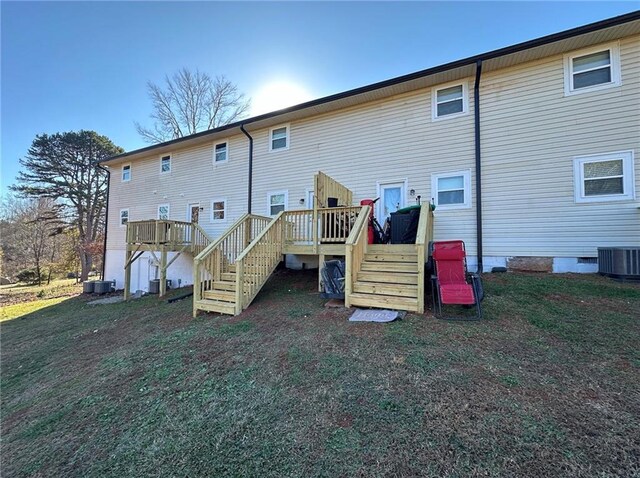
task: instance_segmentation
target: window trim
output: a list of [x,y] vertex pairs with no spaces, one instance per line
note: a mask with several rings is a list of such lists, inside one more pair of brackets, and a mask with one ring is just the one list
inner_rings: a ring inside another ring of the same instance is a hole
[[[269,129],[269,134],[268,138],[269,144],[269,152],[275,152],[288,150],[290,146],[290,122],[285,124],[281,124],[277,126],[273,127]],[[273,140],[272,135],[274,130],[281,129],[286,127],[286,145],[285,147],[273,149]]]
[[[220,198],[215,198],[211,200],[211,208],[210,219],[212,223],[222,223],[227,221],[228,215],[228,203],[226,197],[218,197]],[[224,211],[224,217],[221,219],[216,219],[214,216],[214,203],[223,201],[224,205],[223,213]]]
[[[163,204],[158,204],[157,209],[157,220],[170,220],[170,203],[161,203]],[[166,206],[167,210],[167,218],[165,219],[161,219],[160,216],[160,208]]]
[[[432,101],[431,105],[432,113],[432,121],[438,121],[446,119],[455,118],[468,115],[469,109],[468,80],[456,81],[432,87]],[[437,93],[442,90],[450,88],[455,86],[462,86],[462,95],[463,109],[461,112],[438,116],[437,111],[438,102],[437,99]]]
[[[126,227],[126,225],[130,220],[130,212],[129,208],[122,208],[124,209],[120,209],[119,218],[119,226],[122,227]],[[125,210],[127,213],[127,223],[122,224],[122,214]]]
[[[132,173],[132,168],[131,163],[125,163],[127,164],[123,164],[121,168],[121,182],[129,182],[131,181]],[[129,177],[128,179],[124,179],[124,171],[127,166],[128,168],[129,173]]]
[[[445,210],[468,209],[472,207],[471,175],[470,168],[465,170],[462,170],[450,172],[434,173],[431,174],[431,195],[435,205],[436,205],[438,210]],[[445,178],[456,177],[461,175],[463,178],[463,186],[464,202],[459,204],[452,204],[440,205],[438,199],[438,179]]]
[[[564,92],[565,96],[569,96],[616,87],[621,85],[620,55],[619,42],[603,44],[575,51],[568,53],[563,56],[564,70]],[[611,82],[575,89],[573,86],[574,73],[573,70],[573,59],[604,51],[609,50],[610,56]]]
[[[213,148],[213,164],[215,165],[228,163],[229,159],[229,141],[225,139],[214,143]],[[222,144],[226,144],[225,159],[220,161],[216,161],[216,147]]]
[[[160,166],[159,164],[160,170],[160,174],[163,175],[170,174],[172,171],[172,156],[171,152],[166,154],[162,154],[159,156],[160,162]],[[165,157],[169,157],[169,170],[167,171],[163,171],[162,168],[162,162]]]
[[[627,150],[615,152],[584,155],[573,157],[574,181],[574,199],[576,204],[600,202],[623,201],[635,200],[635,188],[634,150]],[[583,165],[587,163],[616,160],[623,160],[623,193],[621,194],[586,196],[584,192],[584,182],[585,182]]]
[[271,214],[271,196],[276,195],[284,194],[284,211],[288,211],[288,190],[277,190],[273,191],[269,191],[267,194],[267,216],[274,217],[278,214]]

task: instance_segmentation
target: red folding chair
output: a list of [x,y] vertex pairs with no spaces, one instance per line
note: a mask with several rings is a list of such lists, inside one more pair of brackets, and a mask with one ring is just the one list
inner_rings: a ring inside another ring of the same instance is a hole
[[479,276],[475,274],[469,274],[467,270],[465,249],[463,241],[446,241],[432,242],[432,255],[434,267],[434,275],[432,275],[432,294],[435,314],[437,318],[442,318],[442,305],[449,305],[476,306],[477,315],[473,318],[460,318],[452,317],[448,319],[457,320],[478,320],[482,318],[481,302],[482,298],[482,287]]

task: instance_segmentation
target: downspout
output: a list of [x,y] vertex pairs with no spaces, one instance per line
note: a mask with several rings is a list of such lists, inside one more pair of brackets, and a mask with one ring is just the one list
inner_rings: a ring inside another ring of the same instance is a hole
[[106,192],[107,196],[107,200],[105,210],[105,225],[104,234],[103,253],[102,276],[101,278],[104,282],[105,278],[106,262],[107,242],[108,222],[110,191],[110,176],[111,174],[109,169],[105,168],[99,164],[96,164],[97,168],[101,169],[107,173],[107,190]]
[[252,187],[253,165],[253,139],[251,135],[246,131],[243,123],[240,127],[240,129],[249,140],[249,158],[248,181],[248,200],[247,213],[251,214],[252,204]]
[[483,242],[482,219],[481,176],[481,151],[480,128],[480,83],[482,68],[482,60],[477,60],[476,65],[476,72],[474,88],[474,121],[475,143],[475,167],[476,205],[477,251],[478,272],[480,275],[483,271]]

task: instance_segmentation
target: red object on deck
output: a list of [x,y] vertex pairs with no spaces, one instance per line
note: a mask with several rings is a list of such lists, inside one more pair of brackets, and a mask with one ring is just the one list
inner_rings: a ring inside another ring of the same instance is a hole
[[374,211],[374,207],[375,201],[370,199],[365,199],[360,201],[360,205],[363,206],[368,205],[371,209],[370,208],[368,227],[368,244],[374,244],[374,228],[373,223]]

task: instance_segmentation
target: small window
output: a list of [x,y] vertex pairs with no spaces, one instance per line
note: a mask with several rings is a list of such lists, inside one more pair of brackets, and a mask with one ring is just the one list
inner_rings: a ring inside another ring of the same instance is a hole
[[289,145],[289,125],[278,127],[270,130],[270,151],[279,150],[284,150],[288,149]]
[[432,175],[432,193],[435,204],[441,209],[469,208],[471,204],[470,183],[470,170],[458,172],[438,174]]
[[124,226],[128,223],[129,219],[129,209],[121,209],[120,212],[120,226]]
[[222,221],[226,219],[226,199],[213,199],[211,205],[212,217],[212,221]]
[[590,91],[620,85],[619,60],[619,50],[617,45],[612,45],[606,48],[599,47],[581,51],[570,55],[565,55],[565,94],[569,95],[586,91]]
[[460,84],[450,85],[433,90],[432,106],[433,110],[433,119],[441,119],[439,118],[458,116],[464,114],[468,111],[467,102],[467,87],[465,82]]
[[228,159],[228,144],[229,143],[225,142],[215,144],[214,149],[214,162],[217,163],[226,162]]
[[281,212],[286,210],[287,198],[288,195],[286,191],[277,192],[269,193],[268,197],[268,201],[269,215],[274,216]]
[[158,220],[168,220],[169,218],[170,208],[169,204],[163,204],[158,206]]
[[165,155],[161,157],[161,173],[167,173],[171,172],[171,155]]
[[131,166],[132,165],[128,164],[122,166],[122,182],[126,182],[131,180]]
[[634,199],[635,195],[633,181],[634,175],[633,154],[632,151],[578,157],[574,158],[575,192],[575,202],[593,202]]

